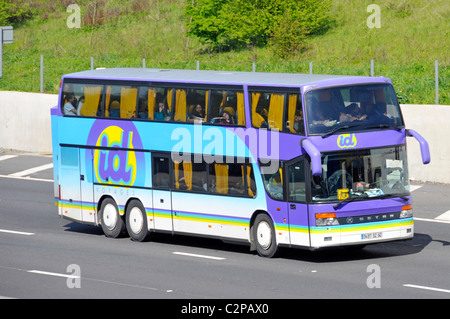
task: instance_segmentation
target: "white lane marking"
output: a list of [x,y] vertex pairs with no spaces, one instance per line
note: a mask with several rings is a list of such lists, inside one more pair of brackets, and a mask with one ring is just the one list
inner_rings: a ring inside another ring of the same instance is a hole
[[53,163],[49,163],[51,164],[47,164],[36,167],[22,171],[15,173],[9,175],[9,176],[16,177],[23,177],[38,172],[52,168],[53,168]]
[[402,286],[406,287],[415,288],[419,289],[430,290],[439,292],[450,293],[450,290],[446,289],[437,288],[424,286],[409,284],[405,284]]
[[199,258],[211,259],[216,260],[225,260],[226,258],[210,256],[195,254],[179,252],[173,252],[173,254],[187,256]]
[[422,187],[424,185],[410,185],[410,192],[412,192]]
[[449,221],[450,221],[450,210],[442,214],[435,218],[436,220]]
[[37,178],[27,177],[19,177],[7,175],[0,175],[0,178],[4,178],[15,179],[31,181],[49,182],[52,183],[54,182],[54,180],[46,179]]
[[68,278],[81,279],[91,281],[115,285],[144,289],[156,291],[173,292],[173,290],[153,288],[153,287],[142,286],[111,281],[89,278],[73,275],[57,273],[50,272],[37,270],[28,270],[17,268],[10,267],[0,266],[0,269],[6,269],[13,270],[30,273],[52,276]]
[[0,232],[7,233],[22,235],[31,236],[36,234],[34,233],[24,232],[14,231],[10,230],[0,229]]
[[440,220],[433,219],[429,219],[414,217],[414,220],[421,221],[431,222],[440,223],[450,224],[450,221]]
[[57,273],[43,271],[35,270],[29,270],[26,272],[31,273],[40,274],[44,275],[60,277],[71,278],[80,278],[80,276],[72,275]]
[[3,155],[5,156],[0,156],[0,161],[1,161],[14,158],[18,156],[16,155]]

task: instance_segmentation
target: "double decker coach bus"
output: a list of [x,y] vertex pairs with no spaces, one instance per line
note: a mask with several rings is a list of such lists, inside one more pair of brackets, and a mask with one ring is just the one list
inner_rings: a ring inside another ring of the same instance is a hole
[[55,204],[61,217],[77,222],[101,226],[106,236],[116,237],[128,234],[134,241],[145,241],[155,232],[195,235],[246,242],[262,256],[273,257],[280,246],[316,248],[335,246],[361,246],[378,242],[411,239],[414,232],[406,149],[406,136],[413,136],[420,142],[423,163],[430,162],[428,143],[415,131],[406,129],[391,81],[383,77],[366,77],[318,75],[124,68],[94,70],[65,75],[62,79],[58,105],[51,110],[53,146]]

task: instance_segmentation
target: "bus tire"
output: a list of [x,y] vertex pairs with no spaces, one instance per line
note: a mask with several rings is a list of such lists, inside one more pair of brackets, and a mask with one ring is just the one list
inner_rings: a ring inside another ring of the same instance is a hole
[[253,232],[253,237],[255,246],[257,251],[260,256],[270,258],[275,257],[278,251],[278,245],[277,247],[275,232],[273,223],[271,219],[268,215],[264,214],[260,214],[256,216],[254,224],[252,228]]
[[126,227],[129,235],[132,240],[141,242],[145,241],[148,237],[149,233],[147,220],[146,211],[141,202],[137,200],[131,200],[127,207],[126,214]]
[[107,198],[102,201],[100,211],[100,221],[102,229],[104,233],[107,237],[114,238],[118,238],[124,233],[125,229],[125,224],[122,218],[119,213],[118,207],[115,201],[111,198]]

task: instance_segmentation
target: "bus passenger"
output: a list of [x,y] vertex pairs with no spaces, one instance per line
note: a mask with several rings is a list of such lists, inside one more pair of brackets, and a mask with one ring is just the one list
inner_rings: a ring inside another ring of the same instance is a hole
[[77,104],[77,100],[74,94],[73,93],[69,93],[66,97],[67,101],[63,108],[64,115],[68,115],[72,116],[77,115],[76,104]]
[[356,103],[353,103],[346,107],[345,112],[341,112],[340,115],[340,122],[350,122],[358,120],[364,120],[367,118],[367,114],[363,114],[363,112],[360,108]]
[[293,125],[294,130],[298,133],[304,133],[304,122],[301,110],[296,110],[294,118],[294,127]]
[[188,119],[189,122],[199,123],[204,121],[205,116],[203,108],[200,104],[197,104],[193,109]]
[[221,118],[217,123],[224,124],[234,124],[233,118],[229,112],[224,110],[222,113]]
[[319,105],[315,105],[317,106],[312,109],[313,120],[312,123],[316,125],[318,124],[322,124],[324,125],[330,121],[332,119],[323,112],[323,108],[322,110]]
[[82,115],[81,111],[83,106],[85,102],[85,98],[86,97],[82,96],[78,99],[77,111],[77,115],[80,116]]
[[148,117],[148,105],[146,101],[144,100],[142,100],[139,104],[138,110],[138,114],[137,117],[143,119],[147,119]]
[[155,114],[155,120],[164,121],[169,121],[171,116],[170,111],[167,107],[163,102],[159,102],[158,105],[158,110]]

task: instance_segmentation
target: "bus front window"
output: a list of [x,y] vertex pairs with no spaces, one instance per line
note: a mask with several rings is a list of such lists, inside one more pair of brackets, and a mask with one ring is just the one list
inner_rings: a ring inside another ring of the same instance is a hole
[[409,180],[407,167],[406,150],[406,146],[399,146],[366,150],[324,153],[322,156],[322,163],[323,171],[322,175],[313,177],[312,182],[312,202],[344,200],[348,198],[357,200],[358,199],[378,198],[409,195]]
[[307,93],[305,98],[306,102],[307,122],[308,131],[309,135],[326,135],[344,131],[367,131],[377,129],[397,129],[403,127],[403,123],[394,91],[391,85],[385,84],[371,84],[369,85],[357,85],[314,90]]

